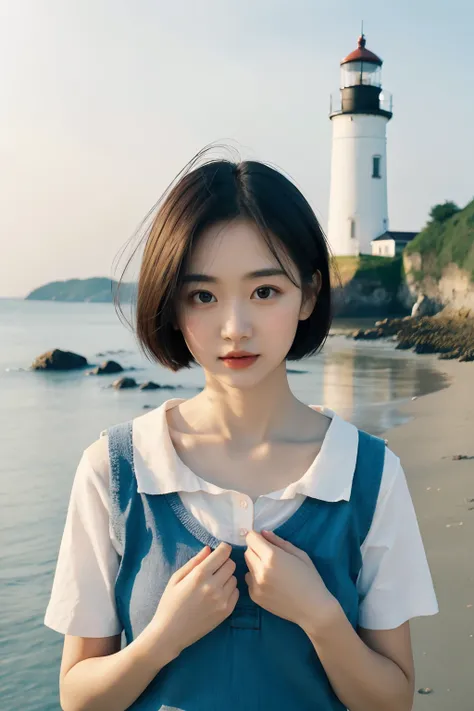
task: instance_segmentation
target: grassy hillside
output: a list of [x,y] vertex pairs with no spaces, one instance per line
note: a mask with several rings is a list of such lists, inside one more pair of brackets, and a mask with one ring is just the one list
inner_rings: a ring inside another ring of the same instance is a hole
[[343,287],[346,286],[350,281],[355,280],[371,284],[378,283],[384,286],[387,290],[396,292],[402,280],[402,259],[400,256],[392,258],[368,255],[361,255],[357,256],[338,256],[333,258],[333,286],[339,286],[339,276]]
[[441,277],[443,269],[451,263],[454,263],[469,274],[472,282],[474,282],[474,199],[465,208],[443,221],[431,220],[428,224],[404,250],[406,254],[420,253],[422,260],[422,270],[414,275],[417,281],[421,281],[425,276],[432,276],[437,282]]

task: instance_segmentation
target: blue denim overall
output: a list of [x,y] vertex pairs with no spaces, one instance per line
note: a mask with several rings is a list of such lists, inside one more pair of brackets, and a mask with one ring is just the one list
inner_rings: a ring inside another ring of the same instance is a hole
[[[244,556],[245,546],[234,545],[230,556],[235,562],[240,595],[233,613],[213,630],[184,650],[160,671],[130,708],[151,711],[344,711],[346,707],[335,694],[310,640],[302,628],[265,610],[251,600],[244,576],[248,570]],[[178,493],[156,494],[138,493],[133,461],[132,421],[111,427],[108,431],[110,465],[111,525],[121,548],[121,560],[115,584],[117,610],[128,644],[142,632],[152,619],[170,576],[206,545],[214,549],[220,544],[183,505]],[[380,487],[385,455],[385,441],[359,430],[358,454],[350,501],[329,502],[307,497],[293,515],[274,530],[278,535],[305,551],[311,558],[330,592],[337,598],[353,627],[357,628],[359,600],[356,583],[362,564],[360,548],[370,528]]]

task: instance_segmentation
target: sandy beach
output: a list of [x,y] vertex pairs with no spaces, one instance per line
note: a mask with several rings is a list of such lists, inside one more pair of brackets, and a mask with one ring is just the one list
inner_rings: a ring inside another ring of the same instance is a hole
[[[451,385],[443,390],[421,397],[405,406],[402,411],[415,419],[384,433],[390,447],[400,458],[407,476],[436,589],[440,611],[438,615],[412,619],[411,626],[416,672],[416,690],[413,710],[446,711],[474,711],[474,364],[437,360],[435,356],[418,356],[429,358],[451,379]],[[419,694],[418,689],[429,687],[433,692],[426,695]],[[467,455],[470,459],[453,460],[454,455]]]

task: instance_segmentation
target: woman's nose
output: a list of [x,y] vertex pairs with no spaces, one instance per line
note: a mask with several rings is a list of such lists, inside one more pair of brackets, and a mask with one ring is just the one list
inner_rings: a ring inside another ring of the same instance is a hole
[[222,337],[237,342],[240,338],[250,337],[252,332],[252,327],[247,313],[245,309],[234,302],[228,306],[225,312],[221,332]]

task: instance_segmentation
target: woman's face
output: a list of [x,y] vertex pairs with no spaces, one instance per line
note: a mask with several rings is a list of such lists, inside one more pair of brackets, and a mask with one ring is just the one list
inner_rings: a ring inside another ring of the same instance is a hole
[[[213,225],[202,234],[191,255],[184,277],[185,282],[179,294],[177,306],[178,325],[189,349],[198,363],[211,375],[221,381],[239,386],[250,386],[263,379],[283,362],[294,340],[299,321],[309,317],[314,307],[315,295],[311,303],[302,304],[302,292],[283,273],[261,276],[251,276],[252,272],[259,270],[282,270],[252,222],[239,219],[231,222]],[[232,350],[243,350],[259,356],[253,364],[246,368],[237,370],[227,367],[221,358]],[[295,264],[282,260],[285,266],[290,265],[290,271],[299,285],[300,279]]]

